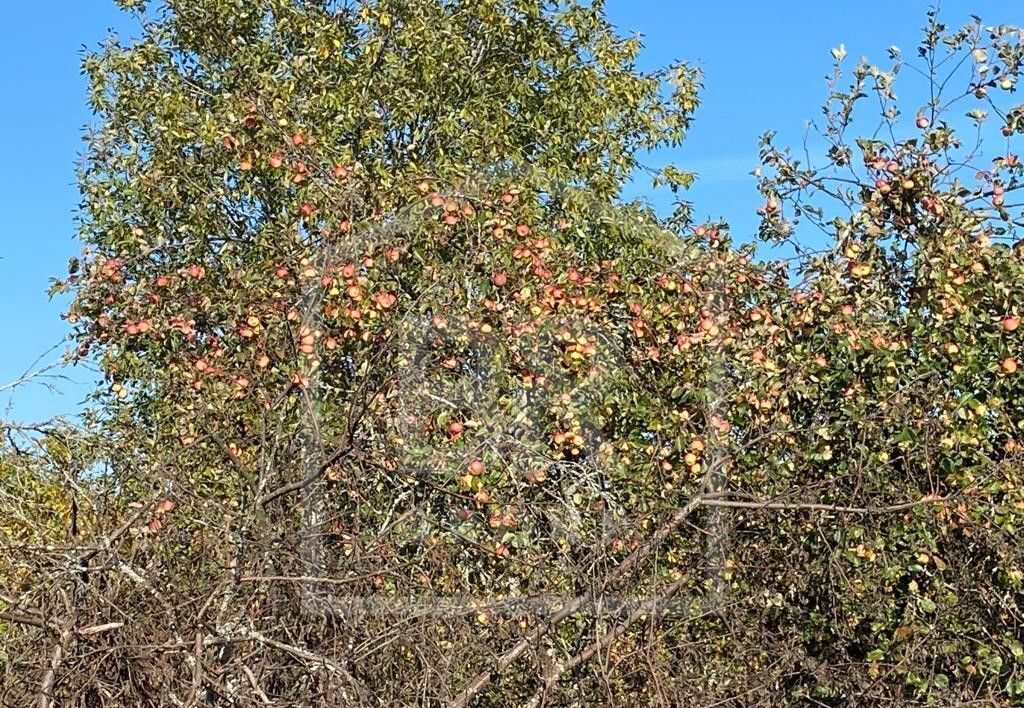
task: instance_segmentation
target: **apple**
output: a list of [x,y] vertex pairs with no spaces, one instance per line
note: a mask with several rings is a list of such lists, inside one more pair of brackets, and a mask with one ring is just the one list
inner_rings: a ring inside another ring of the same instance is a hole
[[930,124],[930,122],[928,118],[922,115],[917,117],[916,122],[917,127],[922,130],[928,128]]
[[1013,315],[1008,315],[1002,319],[1002,328],[1008,332],[1012,332],[1018,329],[1021,321],[1019,316]]
[[268,159],[268,164],[273,168],[278,168],[282,167],[284,160],[283,155],[279,152],[274,152]]
[[297,132],[291,136],[291,140],[294,146],[299,146],[305,142],[305,138],[301,132]]
[[700,323],[700,329],[704,332],[713,337],[717,336],[719,333],[719,327],[711,317],[704,317]]
[[1003,372],[1007,374],[1012,374],[1016,372],[1018,368],[1018,364],[1016,360],[1012,357],[1008,357],[1003,359],[1000,365]]
[[470,473],[475,476],[479,476],[483,474],[485,468],[482,460],[476,459],[469,463],[467,467]]
[[393,293],[387,292],[382,293],[375,294],[375,300],[379,307],[383,309],[389,309],[397,302],[397,298]]
[[453,421],[448,425],[448,430],[452,438],[458,437],[464,431],[464,427],[462,423],[458,421]]
[[494,285],[499,287],[503,286],[507,284],[508,279],[506,274],[502,272],[497,272],[492,275],[491,281]]

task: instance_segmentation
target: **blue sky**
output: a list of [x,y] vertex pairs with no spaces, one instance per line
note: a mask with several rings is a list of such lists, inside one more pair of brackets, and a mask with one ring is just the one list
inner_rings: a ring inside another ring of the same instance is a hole
[[[725,217],[740,237],[753,232],[758,198],[753,179],[745,174],[757,164],[757,137],[767,129],[779,130],[779,144],[799,144],[806,119],[817,117],[826,92],[824,78],[831,66],[830,49],[844,42],[852,63],[862,54],[883,63],[887,46],[898,45],[911,55],[930,4],[927,0],[868,0],[828,2],[817,0],[721,0],[709,3],[686,0],[606,0],[611,21],[624,33],[640,32],[646,40],[641,66],[651,69],[679,58],[699,64],[706,74],[702,105],[686,144],[672,155],[654,156],[655,162],[671,159],[681,167],[698,172],[702,177],[687,197],[696,203],[696,218]],[[134,28],[109,0],[58,0],[48,3],[7,1],[0,4],[0,93],[6,98],[0,111],[0,132],[5,135],[4,166],[0,174],[0,388],[16,378],[66,335],[67,327],[59,317],[64,301],[50,302],[45,294],[49,277],[63,274],[68,258],[77,253],[73,217],[78,198],[74,183],[74,165],[81,148],[82,127],[89,121],[79,63],[82,46],[95,47],[112,29],[130,37]],[[30,421],[75,411],[89,387],[90,374],[72,371],[58,394],[36,385],[0,393],[0,416]],[[976,12],[987,22],[1024,24],[1024,16],[1004,0],[946,0],[941,6],[944,21],[958,26]]]

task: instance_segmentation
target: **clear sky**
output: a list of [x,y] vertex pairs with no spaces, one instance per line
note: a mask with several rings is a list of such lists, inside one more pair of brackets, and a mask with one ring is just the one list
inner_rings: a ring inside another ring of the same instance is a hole
[[[862,55],[884,63],[886,48],[895,44],[911,54],[931,2],[924,0],[717,0],[606,0],[610,18],[623,33],[641,32],[645,39],[642,66],[650,69],[680,58],[702,66],[706,86],[695,125],[685,146],[672,156],[655,156],[655,162],[670,158],[682,168],[698,172],[701,179],[687,197],[696,203],[696,218],[725,217],[740,237],[753,232],[758,198],[749,170],[757,164],[757,137],[767,129],[779,130],[779,144],[799,144],[806,119],[817,118],[825,95],[824,77],[831,67],[830,49],[843,42],[852,62]],[[78,197],[74,184],[74,165],[81,148],[82,127],[91,119],[85,107],[85,84],[78,67],[82,47],[94,47],[112,30],[129,37],[135,28],[115,8],[112,0],[56,0],[45,2],[4,1],[0,3],[0,132],[6,136],[0,180],[0,387],[17,378],[42,354],[61,341],[68,329],[59,316],[65,301],[49,301],[45,293],[50,276],[63,276],[68,258],[78,252],[73,219]],[[0,392],[0,416],[29,421],[75,411],[89,387],[89,372],[68,372],[74,382],[61,382],[62,395],[35,386]],[[1005,0],[947,0],[941,4],[942,18],[958,26],[976,12],[988,23],[1024,24],[1024,10]]]

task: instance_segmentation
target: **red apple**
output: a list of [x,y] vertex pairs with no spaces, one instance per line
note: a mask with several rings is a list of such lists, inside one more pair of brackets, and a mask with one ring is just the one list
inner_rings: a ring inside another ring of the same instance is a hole
[[1005,331],[1010,332],[1017,330],[1021,322],[1020,317],[1015,315],[1007,315],[1002,321],[1002,326]]

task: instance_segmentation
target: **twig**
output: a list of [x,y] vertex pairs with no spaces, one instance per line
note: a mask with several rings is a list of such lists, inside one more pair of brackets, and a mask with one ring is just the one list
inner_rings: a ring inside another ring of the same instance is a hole
[[646,616],[655,613],[678,593],[679,591],[691,578],[684,576],[668,586],[662,594],[643,603],[610,631],[594,641],[583,650],[567,661],[558,664],[546,674],[540,687],[528,704],[528,708],[537,708],[545,696],[564,673],[586,662],[596,653],[606,648],[624,633],[632,624]]
[[273,639],[255,630],[245,628],[242,633],[246,636],[265,645],[282,651],[302,660],[318,664],[339,675],[362,695],[363,691],[358,681],[344,668],[332,660],[326,657],[296,646]]
[[[877,507],[855,507],[818,503],[791,503],[757,499],[744,501],[734,500],[709,494],[702,497],[700,502],[702,506],[760,510],[811,510],[847,514],[875,515],[893,513],[931,504],[940,504],[950,501],[950,497],[927,496],[916,501]],[[735,493],[723,492],[720,496],[727,497]]]
[[72,632],[67,628],[60,630],[60,641],[54,645],[50,655],[49,665],[44,673],[40,686],[37,704],[38,708],[50,708],[54,705],[52,695],[56,680],[56,675],[63,661],[72,637]]

